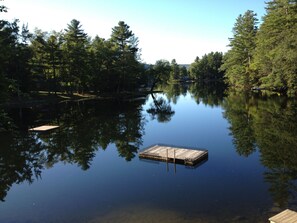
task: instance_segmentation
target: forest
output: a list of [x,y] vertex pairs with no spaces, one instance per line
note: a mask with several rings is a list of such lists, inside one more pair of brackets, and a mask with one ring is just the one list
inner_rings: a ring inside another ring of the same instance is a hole
[[[18,19],[12,22],[0,20],[0,40],[1,50],[0,83],[1,85],[0,96],[2,100],[12,97],[12,98],[25,99],[29,97],[34,93],[41,91],[56,94],[59,92],[64,92],[68,95],[90,93],[95,94],[133,92],[138,91],[140,87],[145,87],[149,85],[152,89],[157,82],[164,81],[168,82],[182,79],[188,76],[187,69],[183,66],[178,65],[174,58],[170,64],[167,60],[158,60],[155,65],[148,65],[141,62],[140,53],[138,46],[138,39],[124,21],[120,21],[112,30],[111,37],[106,40],[97,36],[93,38],[83,31],[82,24],[74,18],[63,31],[59,32],[54,31],[50,32],[46,32],[39,29],[35,29],[34,33],[30,33],[26,25],[19,28]],[[1,5],[1,13],[7,12],[7,8]]]
[[[142,88],[152,92],[158,84],[192,81],[206,83],[215,82],[224,82],[230,88],[238,91],[267,90],[295,97],[297,92],[297,0],[272,0],[266,3],[266,13],[260,25],[256,13],[250,10],[237,17],[233,29],[233,35],[229,40],[229,50],[224,54],[220,52],[212,52],[201,57],[196,57],[193,63],[187,68],[178,64],[174,58],[171,62],[163,59],[157,60],[154,65],[144,64],[141,60],[140,50],[138,46],[139,40],[126,23],[121,21],[112,29],[112,33],[109,39],[105,39],[98,36],[92,38],[85,32],[81,23],[75,19],[69,22],[64,30],[59,32],[55,31],[47,32],[36,28],[32,34],[26,25],[20,27],[18,20],[10,21],[0,20],[0,100],[25,100],[41,92],[52,94],[63,93],[68,95],[79,94],[107,95],[131,92],[139,92]],[[3,5],[0,8],[0,14],[7,12],[7,7]]]
[[259,22],[254,12],[250,10],[246,11],[243,15],[239,15],[233,28],[233,36],[230,40],[230,50],[224,56],[223,64],[221,70],[225,71],[225,79],[229,86],[236,89],[246,90],[253,89],[278,91],[276,92],[287,94],[294,97],[297,92],[297,4],[297,0],[273,0],[266,3],[266,15],[262,18],[262,22],[258,28]]

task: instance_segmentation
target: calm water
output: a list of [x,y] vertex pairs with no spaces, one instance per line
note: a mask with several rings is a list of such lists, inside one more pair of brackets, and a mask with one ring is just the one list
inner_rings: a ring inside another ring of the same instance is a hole
[[[9,111],[11,131],[0,134],[0,222],[16,223],[55,222],[76,222],[80,223],[113,222],[266,222],[269,217],[287,208],[297,211],[296,187],[297,189],[297,102],[286,98],[276,97],[267,98],[256,96],[250,97],[242,95],[231,94],[224,96],[215,90],[207,90],[193,86],[188,87],[170,86],[161,94],[154,94],[137,100],[117,101],[88,101],[77,103],[65,103],[32,109],[13,110]],[[208,149],[210,159],[194,168],[177,165],[139,160],[137,151],[157,143]],[[59,129],[46,134],[27,133],[26,128],[48,123],[61,125]]]

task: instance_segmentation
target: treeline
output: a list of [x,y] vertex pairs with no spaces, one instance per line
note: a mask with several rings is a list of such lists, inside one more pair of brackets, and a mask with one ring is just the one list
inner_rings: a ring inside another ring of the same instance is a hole
[[[17,20],[10,22],[4,20],[0,20],[0,45],[1,49],[0,56],[0,95],[1,99],[11,96],[24,96],[33,91],[64,92],[69,94],[91,92],[95,94],[115,92],[117,93],[137,90],[141,87],[151,86],[151,90],[159,81],[170,82],[184,80],[189,76],[186,67],[178,65],[174,58],[171,63],[164,60],[157,61],[155,65],[148,65],[141,63],[140,54],[140,50],[138,46],[138,39],[125,22],[121,21],[112,29],[112,33],[110,38],[106,40],[97,36],[93,39],[83,30],[82,26],[78,20],[73,19],[63,31],[57,32],[56,31],[48,32],[37,29],[31,34],[26,26],[20,28]],[[1,13],[8,11],[5,6],[1,6]]]
[[212,52],[208,54],[205,54],[202,58],[196,57],[195,61],[190,65],[190,73],[189,73],[191,78],[200,82],[219,81],[219,82],[223,81],[224,73],[220,68],[222,64],[223,60],[223,54],[220,52]]
[[266,14],[263,18],[263,23],[258,28],[258,20],[255,13],[249,9],[244,15],[239,15],[233,29],[233,36],[230,40],[230,50],[224,56],[223,64],[220,70],[225,71],[225,78],[230,87],[241,90],[260,89],[264,89],[276,91],[293,95],[297,94],[297,0],[273,0],[266,3]]
[[[138,40],[128,25],[121,21],[112,29],[112,33],[110,39],[106,40],[97,36],[93,40],[85,33],[80,22],[74,19],[70,22],[65,30],[60,32],[44,32],[37,29],[32,35],[24,25],[21,29],[18,25],[18,21],[11,22],[0,20],[0,43],[1,47],[0,60],[0,67],[1,91],[14,95],[28,92],[34,90],[65,91],[68,93],[89,91],[100,92],[98,91],[117,92],[133,89],[142,82],[143,67],[139,60],[139,55]],[[6,8],[2,7],[1,11],[4,12]]]
[[[31,34],[26,26],[19,27],[18,20],[11,22],[0,20],[0,100],[12,96],[26,96],[33,91],[64,92],[69,94],[91,92],[95,94],[108,93],[115,93],[136,91],[147,86],[153,91],[157,84],[172,83],[183,81],[197,81],[205,83],[224,80],[230,87],[237,90],[266,89],[294,95],[297,93],[297,0],[272,0],[267,3],[267,12],[260,27],[255,13],[249,10],[244,15],[239,15],[233,28],[233,36],[230,40],[230,50],[224,55],[219,52],[212,52],[196,59],[189,67],[181,66],[174,59],[170,62],[166,60],[159,60],[153,65],[146,65],[141,62],[137,38],[126,23],[121,21],[112,29],[112,33],[109,39],[104,39],[97,36],[93,39],[85,33],[79,21],[74,19],[68,24],[66,29],[60,32],[47,32],[37,29]],[[5,13],[8,9],[4,6],[0,6],[0,13]]]
[[212,52],[204,55],[202,58],[196,57],[195,62],[191,63],[188,69],[184,66],[179,66],[174,58],[170,63],[166,60],[158,60],[155,64],[150,67],[149,72],[153,72],[152,73],[151,77],[153,77],[153,83],[172,83],[190,81],[194,81],[202,83],[215,82],[223,82],[224,72],[220,68],[222,64],[223,60],[223,54],[220,52]]

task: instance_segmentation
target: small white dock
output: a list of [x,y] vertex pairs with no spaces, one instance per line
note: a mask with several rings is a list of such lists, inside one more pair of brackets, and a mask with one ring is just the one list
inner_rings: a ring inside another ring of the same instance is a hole
[[44,125],[42,126],[41,126],[29,129],[29,131],[38,132],[44,132],[49,131],[54,129],[59,128],[59,126],[53,125]]
[[297,212],[287,209],[282,212],[270,218],[269,219],[270,223],[297,223]]
[[181,163],[185,165],[195,166],[197,163],[203,160],[208,158],[208,152],[205,150],[188,149],[188,148],[175,147],[163,145],[155,145],[150,147],[139,153],[139,158],[144,159],[156,160],[161,161],[176,163]]

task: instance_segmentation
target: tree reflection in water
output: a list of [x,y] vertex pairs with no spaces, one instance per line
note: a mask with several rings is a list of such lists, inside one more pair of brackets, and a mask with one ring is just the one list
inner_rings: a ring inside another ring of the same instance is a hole
[[296,202],[294,200],[297,194],[297,137],[297,105],[296,100],[290,100],[284,97],[266,98],[251,97],[241,94],[236,94],[230,93],[228,97],[224,100],[223,107],[226,110],[224,115],[230,123],[230,131],[234,139],[234,144],[239,155],[248,156],[255,151],[256,147],[259,148],[261,163],[268,169],[264,174],[264,180],[270,184],[270,192],[275,203],[282,207],[290,206],[290,202]]
[[[55,163],[62,162],[76,164],[84,170],[89,169],[92,161],[97,151],[101,149],[105,150],[109,144],[115,144],[121,157],[129,161],[134,157],[142,143],[142,137],[144,133],[144,120],[141,115],[141,111],[144,100],[139,100],[133,102],[111,101],[76,103],[64,104],[56,108],[53,118],[50,122],[61,126],[56,130],[45,134],[22,132],[18,129],[14,128],[0,132],[1,145],[0,152],[0,199],[3,201],[12,184],[26,181],[30,183],[39,178],[44,167],[52,167]],[[45,115],[40,112],[35,113],[38,119],[40,123]],[[43,108],[44,112],[48,113],[48,110]]]
[[247,157],[251,154],[256,151],[256,146],[253,125],[253,118],[251,115],[252,106],[251,103],[254,100],[250,100],[249,96],[243,95],[239,97],[237,95],[229,94],[225,99],[223,105],[225,109],[224,116],[230,123],[230,131],[233,137],[233,143],[235,146],[236,150],[239,155]]
[[150,108],[148,110],[147,108],[147,113],[151,114],[150,115],[152,120],[156,119],[160,122],[169,122],[175,113],[172,109],[172,108],[170,104],[167,100],[162,97],[160,97],[156,98],[154,94],[151,94],[153,101],[154,102],[150,104]]
[[39,178],[41,176],[41,172],[44,167],[45,161],[45,146],[33,137],[28,137],[20,135],[19,132],[11,131],[2,133],[0,137],[1,144],[0,151],[0,200],[4,201],[8,191],[14,183],[18,184],[25,181],[32,183],[35,178]]
[[[32,125],[42,124],[48,122],[59,125],[61,128],[47,134],[34,134],[20,131],[12,124],[12,120],[9,116],[0,114],[1,126],[0,139],[1,143],[0,152],[0,199],[4,200],[12,184],[26,181],[30,183],[39,178],[43,169],[47,167],[51,167],[60,162],[75,164],[84,170],[89,169],[93,159],[99,149],[105,150],[110,144],[114,144],[117,148],[119,155],[129,161],[133,159],[142,143],[145,121],[142,115],[142,107],[144,99],[131,102],[126,102],[114,100],[100,101],[92,101],[77,103],[67,103],[40,110],[32,111],[32,114],[23,114],[23,118],[29,117],[35,122],[26,121],[20,122]],[[208,88],[204,85],[196,84],[197,85],[167,86],[162,95],[151,94],[153,101],[147,111],[152,119],[156,119],[160,122],[169,122],[175,113],[170,103],[178,103],[179,95],[188,91],[197,103],[203,102],[207,106],[221,106],[224,110],[224,116],[230,123],[230,133],[233,137],[233,143],[238,154],[247,158],[258,149],[262,165],[267,168],[263,175],[264,179],[270,186],[269,190],[274,201],[281,207],[288,207],[292,202],[296,202],[297,188],[297,106],[296,100],[280,97],[272,97],[268,98],[253,95],[237,94],[230,92],[225,97],[223,89],[216,86]]]
[[197,103],[198,104],[202,102],[204,104],[208,106],[214,107],[219,106],[222,102],[225,96],[225,91],[226,87],[224,83],[218,82],[211,82],[209,83],[196,83],[189,86],[189,91]]

